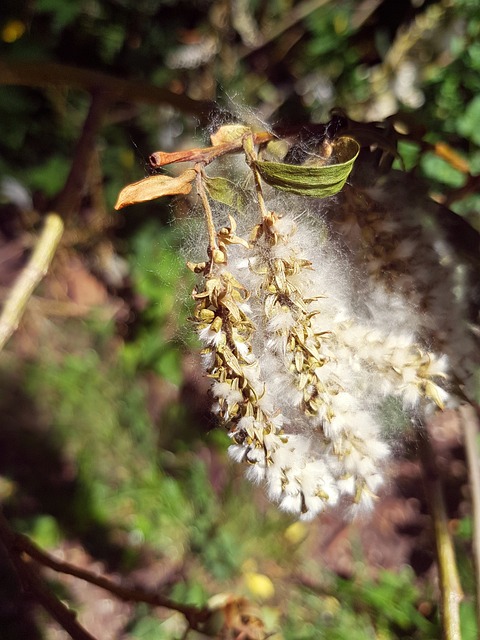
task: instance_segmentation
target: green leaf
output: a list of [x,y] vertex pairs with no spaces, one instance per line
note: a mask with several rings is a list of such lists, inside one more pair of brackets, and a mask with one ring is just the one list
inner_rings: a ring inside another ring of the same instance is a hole
[[295,194],[321,198],[333,195],[342,189],[352,169],[354,161],[358,155],[360,148],[357,142],[351,138],[344,137],[335,141],[333,153],[338,163],[321,166],[294,165],[281,163],[256,161],[255,165],[264,181],[276,188]]
[[34,520],[33,529],[30,536],[37,545],[44,548],[51,548],[59,544],[59,541],[62,539],[58,524],[54,517],[47,515],[41,515]]
[[428,152],[421,157],[420,164],[421,169],[430,180],[444,184],[452,188],[460,188],[465,182],[465,175],[456,169],[443,159],[430,152]]
[[480,96],[475,96],[468,104],[465,109],[463,114],[459,116],[457,128],[460,134],[469,139],[476,144],[480,144],[480,131],[478,125],[480,118]]
[[47,197],[52,197],[60,191],[66,180],[69,167],[64,157],[59,154],[49,157],[45,162],[29,169],[27,177],[27,185],[33,190],[37,189],[47,195]]
[[48,13],[52,14],[54,31],[59,32],[67,26],[73,23],[84,10],[81,2],[59,3],[58,0],[37,0],[35,7],[36,13]]
[[211,198],[216,201],[231,207],[240,212],[244,211],[247,205],[247,195],[240,187],[228,179],[221,177],[208,177],[206,180],[206,187]]

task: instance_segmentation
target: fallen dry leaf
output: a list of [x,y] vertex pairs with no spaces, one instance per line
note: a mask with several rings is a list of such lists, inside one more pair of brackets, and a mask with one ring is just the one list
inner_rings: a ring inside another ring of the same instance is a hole
[[188,169],[179,176],[174,178],[166,175],[159,175],[151,176],[129,185],[123,188],[118,197],[115,207],[116,211],[132,204],[148,201],[165,196],[169,195],[188,194],[192,188],[192,182],[198,173],[193,169]]

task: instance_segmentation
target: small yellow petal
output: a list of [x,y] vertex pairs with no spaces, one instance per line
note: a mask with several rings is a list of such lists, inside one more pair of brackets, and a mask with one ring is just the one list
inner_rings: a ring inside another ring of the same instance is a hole
[[265,600],[273,597],[275,590],[274,586],[269,577],[263,574],[249,572],[245,574],[245,582],[248,589],[252,595],[260,599]]
[[308,530],[306,526],[303,522],[298,521],[291,524],[285,531],[283,535],[288,542],[295,545],[300,543],[306,538]]
[[12,19],[7,22],[2,29],[1,33],[1,37],[3,41],[10,44],[22,37],[25,32],[26,28],[25,24],[21,20]]

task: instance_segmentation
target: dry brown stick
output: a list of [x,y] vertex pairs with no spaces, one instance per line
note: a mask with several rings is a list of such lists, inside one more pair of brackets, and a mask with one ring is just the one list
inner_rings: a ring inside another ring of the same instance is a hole
[[94,155],[96,137],[108,107],[110,99],[102,87],[92,93],[91,104],[75,149],[70,171],[64,186],[56,200],[56,210],[65,220],[73,215],[78,209]]
[[460,410],[463,427],[466,455],[468,464],[471,493],[472,514],[473,528],[472,543],[474,558],[475,568],[477,624],[480,630],[480,450],[478,438],[479,438],[479,421],[474,408],[470,405],[463,405]]
[[18,534],[12,531],[6,519],[0,511],[0,543],[2,543],[15,570],[25,593],[33,597],[71,637],[74,640],[95,640],[95,638],[90,634],[77,622],[75,613],[70,610],[51,592],[32,565],[24,556],[22,549],[18,545]]
[[[166,152],[158,151],[151,154],[149,158],[150,165],[154,168],[159,168],[173,163],[184,162],[193,162],[207,165],[222,156],[231,153],[236,153],[242,151],[243,147],[243,136],[239,137],[231,141],[219,143],[209,147],[197,148],[193,148],[175,152]],[[259,145],[264,144],[274,139],[274,134],[264,131],[251,134],[254,144]]]
[[139,81],[127,80],[89,69],[77,68],[62,64],[49,62],[11,60],[2,56],[0,60],[0,85],[18,85],[38,87],[44,87],[57,86],[79,88],[92,92],[99,88],[104,89],[108,94],[111,101],[122,100],[129,102],[138,102],[158,104],[169,104],[182,112],[197,116],[204,122],[208,120],[211,115],[217,108],[215,103],[207,101],[196,101],[184,95],[174,93],[162,87]]
[[13,534],[15,538],[15,548],[19,551],[27,554],[38,563],[55,571],[76,577],[108,591],[122,600],[132,602],[140,602],[177,611],[184,615],[192,629],[197,629],[201,623],[205,621],[209,614],[209,610],[205,608],[199,608],[178,603],[157,593],[145,591],[120,585],[102,576],[96,575],[90,572],[63,561],[59,561],[39,548],[26,537],[20,534]]
[[91,105],[75,150],[71,168],[65,185],[58,197],[56,204],[58,213],[51,213],[46,216],[43,230],[27,264],[16,281],[6,301],[0,316],[0,351],[17,328],[22,317],[29,299],[39,283],[46,274],[62,237],[64,226],[62,219],[70,216],[79,206],[81,195],[94,149],[95,138],[101,125],[103,116],[108,106],[108,99],[103,91],[98,91],[92,95]]
[[460,613],[460,603],[464,597],[458,573],[453,542],[448,526],[448,520],[441,482],[435,460],[435,455],[428,432],[424,431],[420,443],[421,457],[424,474],[424,478],[431,516],[433,521],[441,597],[441,605],[442,623],[444,640],[461,640]]
[[239,55],[240,58],[245,58],[277,39],[280,36],[286,31],[294,26],[299,22],[318,9],[329,3],[332,0],[305,0],[293,7],[291,11],[277,24],[273,26],[270,32],[260,41],[258,45],[252,47]]
[[62,236],[64,227],[63,222],[59,215],[55,213],[51,213],[46,216],[43,228],[33,252],[10,292],[0,315],[0,351],[19,325],[27,304],[36,287],[46,274],[50,265]]
[[461,200],[466,197],[473,194],[478,193],[480,186],[480,174],[476,175],[467,175],[467,179],[464,185],[456,189],[453,189],[443,197],[442,202],[445,206],[449,207],[455,202]]

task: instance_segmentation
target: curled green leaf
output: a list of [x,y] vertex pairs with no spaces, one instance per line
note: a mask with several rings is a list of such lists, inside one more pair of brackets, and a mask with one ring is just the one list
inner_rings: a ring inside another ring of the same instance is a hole
[[303,165],[294,165],[276,162],[256,161],[255,166],[263,180],[268,184],[276,188],[295,194],[321,198],[333,195],[342,189],[353,167],[354,162],[358,155],[360,148],[357,142],[351,138],[343,137],[334,142],[332,157],[336,159],[334,163],[321,166]]

